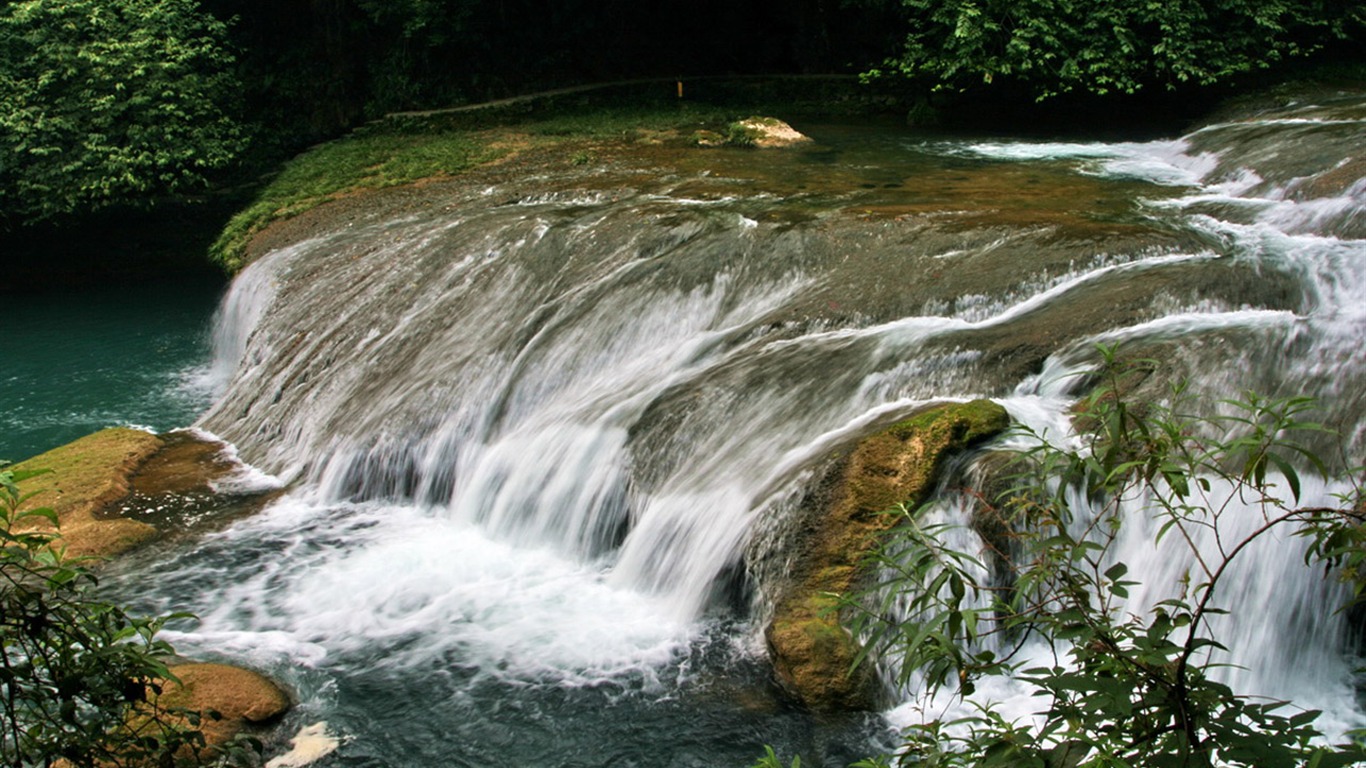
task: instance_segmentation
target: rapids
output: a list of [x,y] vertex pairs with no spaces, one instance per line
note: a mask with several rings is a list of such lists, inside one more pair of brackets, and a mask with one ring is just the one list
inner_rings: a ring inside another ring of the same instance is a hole
[[[233,443],[243,459],[291,488],[267,510],[192,543],[151,550],[124,565],[124,589],[148,608],[193,610],[200,618],[169,636],[185,654],[224,656],[281,678],[300,698],[289,733],[321,719],[344,740],[323,766],[746,766],[769,744],[810,766],[837,766],[887,748],[926,703],[913,700],[887,714],[816,718],[788,707],[769,680],[760,636],[772,586],[782,578],[792,532],[784,525],[827,454],[879,425],[935,401],[993,397],[1020,420],[1064,440],[1075,371],[1095,361],[1095,344],[1123,341],[1214,400],[1246,390],[1322,397],[1322,420],[1344,433],[1342,465],[1360,462],[1366,434],[1366,165],[1366,99],[1348,95],[1200,128],[1178,139],[1112,143],[926,137],[895,129],[806,125],[814,144],[778,153],[642,147],[603,154],[588,167],[553,161],[385,195],[250,265],[237,279],[219,312],[213,373],[223,393],[197,425]],[[1361,724],[1346,633],[1317,574],[1290,567],[1250,572],[1228,599],[1236,686],[1329,710],[1324,726],[1335,733]],[[1161,589],[1180,569],[1137,523],[1124,549],[1134,574]],[[1256,561],[1298,564],[1298,541],[1274,542]],[[1028,713],[1030,697],[1009,688],[989,692],[1008,712]]]

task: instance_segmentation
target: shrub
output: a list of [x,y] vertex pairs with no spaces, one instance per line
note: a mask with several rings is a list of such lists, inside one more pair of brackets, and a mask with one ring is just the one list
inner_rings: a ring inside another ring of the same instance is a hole
[[[907,731],[899,763],[923,766],[1036,766],[1043,768],[1118,766],[1339,766],[1366,761],[1366,751],[1357,745],[1327,746],[1313,723],[1319,714],[1238,692],[1217,678],[1221,586],[1255,541],[1281,529],[1309,538],[1306,559],[1337,565],[1347,574],[1357,573],[1364,558],[1359,490],[1329,508],[1300,506],[1300,468],[1322,474],[1325,465],[1295,439],[1323,428],[1304,419],[1312,404],[1305,398],[1269,400],[1254,397],[1225,401],[1214,415],[1192,415],[1194,399],[1178,386],[1165,403],[1132,404],[1119,391],[1124,369],[1107,350],[1101,385],[1084,403],[1086,432],[1077,447],[1064,449],[1043,441],[1020,455],[1009,485],[979,515],[993,518],[997,555],[992,564],[949,545],[948,526],[929,522],[916,510],[896,509],[904,523],[877,556],[888,577],[875,591],[845,602],[856,614],[854,630],[867,640],[865,656],[895,659],[901,685],[916,685],[923,694],[970,695],[982,678],[1009,675],[1030,688],[1042,704],[1035,718],[1013,723],[985,706],[963,718],[919,724]],[[1141,611],[1124,602],[1140,583],[1115,553],[1117,537],[1136,507],[1153,518],[1157,541],[1191,553],[1193,563],[1182,591]],[[1054,649],[1051,662],[1022,661],[1026,640]]]
[[209,175],[233,162],[245,144],[243,129],[231,113],[238,84],[231,72],[234,61],[226,46],[227,26],[202,11],[195,0],[24,0],[0,4],[0,214],[22,224],[119,205],[148,204],[160,196],[201,190],[207,186]]
[[[83,563],[64,556],[55,533],[56,514],[47,508],[21,509],[28,497],[21,493],[18,484],[38,473],[9,469],[0,463],[0,752],[4,765],[25,768],[63,763],[77,767],[197,765],[220,755],[206,749],[203,735],[195,728],[208,713],[166,708],[156,702],[162,685],[173,680],[165,663],[174,650],[155,636],[165,622],[179,616],[137,617],[91,594],[97,578]],[[233,760],[246,754],[234,746]]]
[[[1046,0],[898,0],[908,28],[902,52],[869,74],[906,76],[940,88],[962,89],[1000,82],[1018,83],[1041,99],[1067,92],[1131,93],[1148,86],[1207,85],[1310,54],[1334,42],[1360,36],[1366,18],[1358,3],[1336,3],[1319,0],[1276,0],[1264,3],[1241,0],[1185,0],[1181,2],[1152,2],[1148,0],[1095,0],[1089,3]],[[876,6],[888,0],[859,0]]]

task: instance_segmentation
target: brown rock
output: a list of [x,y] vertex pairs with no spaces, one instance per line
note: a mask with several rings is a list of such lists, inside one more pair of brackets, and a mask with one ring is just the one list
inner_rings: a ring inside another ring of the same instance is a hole
[[15,465],[15,470],[45,470],[49,472],[24,481],[22,489],[33,496],[22,508],[49,507],[58,515],[63,544],[70,555],[104,557],[123,552],[156,536],[156,529],[144,523],[128,519],[96,520],[96,513],[129,494],[131,479],[139,467],[162,446],[161,438],[150,433],[126,428],[114,428],[100,431]]
[[202,712],[215,711],[221,718],[204,717],[198,727],[209,746],[223,745],[249,725],[269,722],[286,712],[290,705],[289,697],[271,680],[251,670],[220,664],[195,663],[170,667],[170,671],[180,682],[166,682],[157,702],[162,708],[180,708]]
[[812,142],[810,138],[799,132],[786,122],[772,117],[752,117],[738,122],[741,127],[754,134],[753,146],[760,148],[783,148]]
[[[223,443],[201,439],[191,432],[173,432],[162,436],[127,428],[110,428],[90,435],[17,464],[16,470],[47,470],[23,482],[21,489],[32,497],[21,508],[49,507],[58,515],[60,536],[58,543],[73,557],[111,558],[176,529],[176,521],[156,510],[217,505],[211,483],[230,474],[236,467],[222,456]],[[270,494],[251,494],[250,499],[264,504]]]

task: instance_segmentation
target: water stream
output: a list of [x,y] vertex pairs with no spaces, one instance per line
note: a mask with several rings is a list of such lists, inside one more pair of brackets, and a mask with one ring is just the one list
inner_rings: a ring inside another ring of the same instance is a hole
[[[932,402],[990,396],[1026,423],[1063,430],[1073,397],[1067,373],[1094,360],[1094,344],[1123,340],[1214,399],[1246,389],[1323,398],[1322,419],[1345,434],[1346,460],[1360,459],[1366,434],[1366,213],[1366,100],[1344,97],[1145,143],[1053,143],[1010,139],[948,140],[884,128],[806,125],[814,144],[779,153],[653,148],[448,182],[395,196],[256,262],[239,277],[221,308],[213,370],[224,392],[199,423],[292,490],[264,512],[188,545],[148,550],[126,565],[126,590],[148,608],[191,609],[200,619],[170,637],[186,653],[231,658],[279,677],[299,698],[292,725],[324,720],[345,741],[325,766],[747,766],[768,744],[813,766],[838,766],[888,747],[913,710],[817,718],[792,707],[772,685],[760,636],[772,586],[785,569],[785,523],[826,455],[879,425]],[[1344,634],[1315,575],[1291,568],[1243,579],[1236,606],[1282,601],[1286,611],[1231,628],[1239,687],[1330,709],[1330,730],[1360,725]],[[1126,551],[1131,563],[1162,563],[1139,525]],[[1291,540],[1258,560],[1300,562]],[[1001,706],[1025,711],[1029,697],[1004,689]]]

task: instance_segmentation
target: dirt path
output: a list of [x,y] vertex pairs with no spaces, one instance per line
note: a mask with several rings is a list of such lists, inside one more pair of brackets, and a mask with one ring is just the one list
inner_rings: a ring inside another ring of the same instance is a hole
[[430,110],[406,111],[389,113],[373,122],[397,118],[423,117],[470,112],[527,103],[542,99],[617,88],[656,84],[660,85],[677,84],[682,99],[687,83],[703,81],[771,81],[778,80],[807,81],[824,80],[835,81],[856,79],[855,75],[823,74],[809,75],[774,75],[730,76],[720,75],[668,78],[661,77],[624,80],[561,88],[473,104]]

